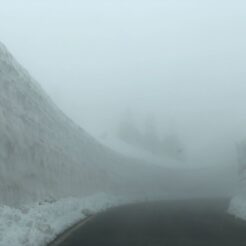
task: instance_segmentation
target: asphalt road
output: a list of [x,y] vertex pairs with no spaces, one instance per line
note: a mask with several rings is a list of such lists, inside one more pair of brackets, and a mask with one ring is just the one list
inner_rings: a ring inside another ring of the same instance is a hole
[[217,200],[205,200],[175,201],[146,203],[131,205],[115,208],[99,214],[82,226],[80,226],[69,236],[60,243],[59,246],[246,246],[246,223],[227,214],[226,211],[228,205],[228,201],[223,199]]

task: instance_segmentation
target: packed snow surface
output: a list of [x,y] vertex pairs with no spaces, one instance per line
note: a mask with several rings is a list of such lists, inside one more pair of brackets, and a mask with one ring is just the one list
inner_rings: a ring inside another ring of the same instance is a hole
[[43,246],[52,241],[60,234],[74,224],[85,218],[86,218],[88,211],[93,214],[95,213],[116,205],[122,204],[123,200],[122,199],[101,193],[93,196],[82,198],[65,198],[58,201],[49,201],[41,202],[30,205],[26,205],[18,209],[7,206],[0,206],[0,246],[4,246],[8,245],[15,246]]

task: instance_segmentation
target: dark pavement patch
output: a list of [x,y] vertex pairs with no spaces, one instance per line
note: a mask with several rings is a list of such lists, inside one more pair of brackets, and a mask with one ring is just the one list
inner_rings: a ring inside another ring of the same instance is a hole
[[198,200],[172,201],[143,203],[119,207],[99,214],[80,227],[62,242],[59,246],[246,246],[246,222],[238,219],[226,213],[228,204],[228,200],[224,199],[211,200],[203,199]]

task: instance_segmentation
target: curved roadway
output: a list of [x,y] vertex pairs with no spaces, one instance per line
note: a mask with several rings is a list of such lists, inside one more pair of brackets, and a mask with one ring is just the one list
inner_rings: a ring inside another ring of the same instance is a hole
[[130,205],[116,208],[100,213],[84,224],[80,226],[58,244],[60,246],[246,246],[246,222],[237,219],[227,214],[226,212],[228,201],[224,199],[210,200],[202,199],[199,200],[153,202]]

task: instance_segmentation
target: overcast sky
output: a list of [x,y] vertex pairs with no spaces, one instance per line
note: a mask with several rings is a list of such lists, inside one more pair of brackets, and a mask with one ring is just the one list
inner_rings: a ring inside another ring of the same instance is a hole
[[[194,148],[214,148],[225,143],[232,148],[237,141],[246,136],[246,46],[246,2],[237,0],[228,1],[224,0],[140,0],[65,0],[0,0],[0,39],[40,83],[57,104],[76,122],[96,136],[113,127],[126,109],[130,109],[138,115],[154,114],[159,123],[170,129],[170,123],[178,131],[182,138]],[[222,147],[220,151],[227,151]]]

